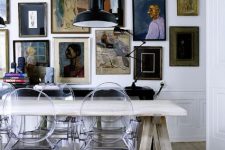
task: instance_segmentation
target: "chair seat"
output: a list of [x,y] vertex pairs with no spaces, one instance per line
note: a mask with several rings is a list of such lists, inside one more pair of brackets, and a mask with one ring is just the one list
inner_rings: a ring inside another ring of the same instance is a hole
[[51,150],[51,146],[49,145],[47,141],[44,141],[42,142],[30,144],[21,142],[17,142],[12,148],[12,150]]

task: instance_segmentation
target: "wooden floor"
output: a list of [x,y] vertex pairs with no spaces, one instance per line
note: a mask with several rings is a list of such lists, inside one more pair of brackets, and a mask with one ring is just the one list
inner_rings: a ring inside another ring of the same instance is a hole
[[187,142],[183,143],[185,142],[182,142],[178,143],[172,143],[172,149],[175,150],[206,150],[206,143],[204,142],[197,142],[185,143]]

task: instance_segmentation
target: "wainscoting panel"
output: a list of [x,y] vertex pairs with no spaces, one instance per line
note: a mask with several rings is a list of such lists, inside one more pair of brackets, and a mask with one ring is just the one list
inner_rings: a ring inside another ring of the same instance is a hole
[[169,131],[169,135],[172,142],[182,142],[201,141],[205,141],[206,137],[206,100],[205,95],[206,95],[205,91],[164,91],[155,99],[166,100],[170,100],[174,102],[187,110],[188,115],[184,117],[167,117],[168,127]]

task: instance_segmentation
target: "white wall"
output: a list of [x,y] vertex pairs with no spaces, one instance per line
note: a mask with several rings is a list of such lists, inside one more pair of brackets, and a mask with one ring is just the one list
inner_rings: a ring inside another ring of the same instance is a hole
[[[189,115],[185,118],[173,118],[169,120],[170,134],[171,138],[176,141],[193,140],[200,140],[205,138],[205,131],[199,131],[200,127],[205,127],[205,96],[206,66],[205,59],[206,61],[205,50],[206,49],[205,42],[205,29],[206,31],[205,22],[206,15],[205,4],[205,0],[199,0],[199,16],[192,17],[184,16],[177,16],[177,0],[166,0],[167,24],[167,41],[148,41],[146,46],[163,46],[163,79],[166,85],[159,98],[164,99],[171,99],[173,100],[187,109]],[[91,29],[91,34],[51,34],[51,29],[50,0],[11,0],[10,22],[7,26],[10,34],[10,56],[12,62],[13,46],[13,40],[33,40],[37,39],[50,40],[51,46],[50,45],[51,53],[51,66],[54,66],[54,60],[53,53],[54,55],[53,38],[56,37],[91,37],[91,84],[87,85],[79,85],[79,87],[95,86],[102,82],[109,81],[114,81],[119,83],[123,86],[131,85],[133,78],[133,60],[131,60],[131,75],[96,75],[95,66],[95,29]],[[169,26],[199,26],[200,30],[200,63],[199,67],[169,67]],[[18,2],[48,2],[48,37],[40,38],[19,38],[18,23]],[[126,5],[125,18],[126,25],[125,28],[132,31],[133,24],[132,15],[132,0],[125,0]],[[152,87],[155,91],[158,90],[160,81],[148,81],[145,80],[136,82],[138,86],[147,86]],[[131,41],[131,47],[140,45],[142,42],[135,42]],[[178,120],[174,122],[173,119]]]

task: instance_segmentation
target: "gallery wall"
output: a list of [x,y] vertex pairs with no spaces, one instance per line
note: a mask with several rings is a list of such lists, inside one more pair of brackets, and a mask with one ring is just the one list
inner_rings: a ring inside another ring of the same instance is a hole
[[[205,136],[204,125],[205,117],[205,101],[206,73],[206,59],[205,48],[206,50],[205,41],[206,41],[205,34],[206,11],[205,6],[206,5],[204,0],[199,0],[199,16],[177,16],[177,0],[166,0],[166,41],[148,41],[144,46],[162,46],[163,48],[162,80],[139,80],[135,83],[139,86],[148,86],[152,88],[156,91],[159,89],[161,81],[165,82],[165,87],[163,89],[161,94],[157,99],[169,99],[173,100],[188,110],[189,116],[182,118],[173,118],[169,119],[170,127],[170,135],[174,141],[181,141],[204,140]],[[9,45],[11,63],[13,59],[13,40],[50,40],[50,65],[54,68],[54,49],[53,38],[58,37],[90,37],[90,70],[91,80],[90,84],[80,85],[73,85],[77,87],[93,87],[103,82],[110,81],[118,82],[123,86],[129,86],[133,81],[133,61],[131,58],[131,74],[125,75],[96,75],[96,56],[95,33],[97,29],[91,29],[91,34],[51,34],[51,18],[50,9],[51,5],[50,0],[11,0],[10,9],[10,24],[7,24],[7,29],[9,29],[9,36],[10,40]],[[169,64],[169,26],[199,26],[199,67],[171,67]],[[48,6],[47,37],[31,38],[19,38],[18,15],[18,2],[47,2]],[[125,29],[132,31],[133,25],[132,0],[125,0]],[[138,46],[142,43],[139,41],[133,41],[131,36],[131,49],[132,51],[134,46]],[[201,126],[203,129],[199,130]]]

